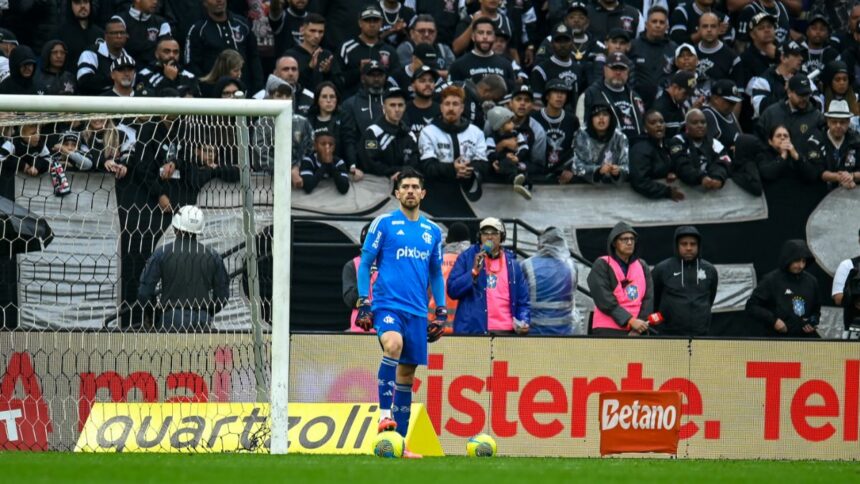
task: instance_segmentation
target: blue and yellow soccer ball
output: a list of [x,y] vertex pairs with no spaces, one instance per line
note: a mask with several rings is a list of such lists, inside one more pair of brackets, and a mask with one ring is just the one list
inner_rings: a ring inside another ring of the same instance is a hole
[[497,445],[493,437],[485,433],[482,433],[472,437],[467,442],[466,449],[468,457],[493,457],[497,451]]
[[373,441],[373,452],[377,457],[388,458],[398,458],[402,457],[405,446],[405,440],[400,434],[394,431],[386,431],[378,434]]

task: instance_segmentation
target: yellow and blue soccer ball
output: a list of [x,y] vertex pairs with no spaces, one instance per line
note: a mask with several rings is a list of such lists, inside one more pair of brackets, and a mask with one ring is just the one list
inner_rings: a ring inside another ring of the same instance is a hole
[[373,452],[377,457],[390,458],[398,458],[402,457],[405,446],[405,440],[400,434],[394,431],[386,431],[378,434],[373,441]]
[[466,449],[468,457],[491,457],[495,455],[497,451],[497,445],[493,437],[485,433],[482,433],[472,437],[467,442]]

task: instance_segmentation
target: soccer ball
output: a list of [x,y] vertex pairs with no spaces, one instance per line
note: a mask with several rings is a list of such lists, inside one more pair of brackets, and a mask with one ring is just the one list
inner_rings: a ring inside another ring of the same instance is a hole
[[374,453],[377,457],[390,458],[398,458],[402,457],[405,444],[404,438],[398,433],[394,431],[387,431],[377,434],[373,441],[373,449]]
[[481,433],[471,438],[467,441],[466,449],[468,457],[491,457],[495,455],[497,451],[497,445],[494,439],[489,435],[485,433]]

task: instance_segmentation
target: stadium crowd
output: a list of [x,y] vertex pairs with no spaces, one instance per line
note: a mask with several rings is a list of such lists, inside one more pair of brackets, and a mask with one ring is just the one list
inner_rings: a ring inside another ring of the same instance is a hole
[[[292,185],[309,193],[322,183],[332,183],[344,194],[366,174],[393,178],[408,165],[427,176],[427,210],[438,215],[457,212],[451,206],[480,198],[485,183],[508,184],[513,192],[529,200],[539,184],[605,184],[630,187],[644,197],[683,202],[687,189],[721,190],[729,180],[756,196],[772,181],[790,176],[811,184],[854,189],[858,181],[860,58],[860,2],[849,0],[376,0],[199,0],[45,0],[0,6],[0,94],[78,95],[290,99],[294,101]],[[122,227],[123,301],[135,301],[141,272],[152,251],[153,235],[169,226],[169,220],[141,207],[154,207],[167,214],[195,201],[198,190],[213,178],[237,182],[239,149],[232,119],[215,117],[169,118],[146,124],[133,118],[88,120],[42,134],[39,125],[24,124],[5,134],[0,153],[0,195],[14,198],[14,174],[51,177],[57,197],[73,191],[63,172],[97,170],[115,174]],[[259,119],[252,125],[249,152],[255,170],[274,170],[271,120]],[[536,264],[522,272],[512,268],[506,283],[537,273]],[[545,248],[559,241],[550,231],[544,234]]]

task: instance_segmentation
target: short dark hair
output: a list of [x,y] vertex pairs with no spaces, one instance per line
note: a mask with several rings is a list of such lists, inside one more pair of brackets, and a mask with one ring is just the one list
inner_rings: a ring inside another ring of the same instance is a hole
[[472,22],[472,27],[473,31],[479,25],[483,24],[487,24],[491,26],[494,33],[496,32],[496,26],[495,24],[490,18],[486,17],[481,17]]
[[169,34],[168,34],[158,38],[157,41],[156,46],[160,45],[161,44],[166,41],[173,41],[179,43],[179,42],[176,38]]
[[651,17],[650,16],[656,13],[661,13],[665,15],[668,18],[669,14],[668,10],[661,5],[658,4],[653,6],[648,10],[646,19]]
[[662,117],[662,112],[657,109],[653,108],[647,110],[644,114],[643,119],[646,119],[652,115],[656,113],[661,115]]
[[325,17],[319,14],[315,13],[308,13],[301,25],[316,24],[325,24]]
[[436,24],[435,18],[429,14],[420,14],[413,18],[411,23],[410,28],[414,28],[415,24],[419,22],[427,22],[431,23]]
[[407,178],[417,178],[422,189],[424,188],[424,181],[425,183],[424,175],[419,171],[413,167],[407,166],[402,169],[398,175],[395,180],[395,189],[399,189],[403,180]]
[[105,30],[107,30],[107,25],[112,24],[118,24],[123,26],[124,30],[128,31],[125,22],[122,18],[117,16],[112,16],[105,24]]

